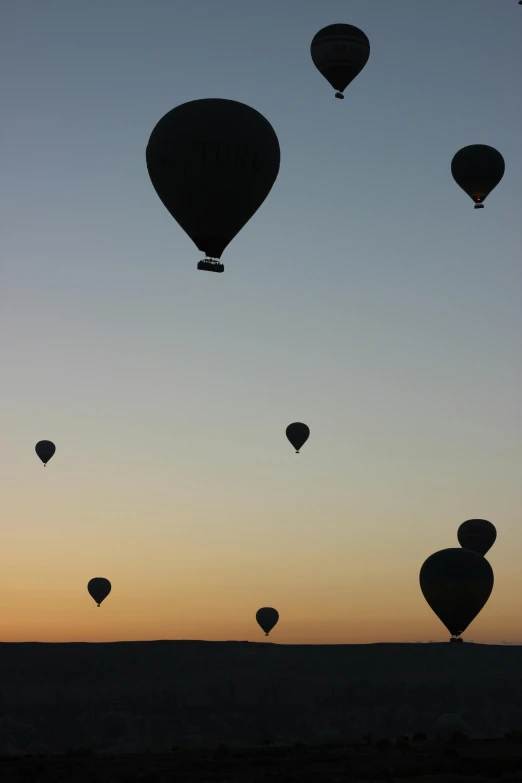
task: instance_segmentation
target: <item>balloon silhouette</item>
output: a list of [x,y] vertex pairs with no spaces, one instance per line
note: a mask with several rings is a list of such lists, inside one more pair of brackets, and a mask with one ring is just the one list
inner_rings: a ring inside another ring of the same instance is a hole
[[487,145],[476,144],[465,147],[456,153],[451,162],[451,173],[456,182],[470,197],[475,203],[475,209],[483,208],[483,202],[488,195],[500,182],[505,172],[505,164],[502,154],[495,149]]
[[37,443],[35,447],[36,453],[46,467],[46,463],[51,459],[55,452],[56,448],[54,444],[50,441],[46,440],[42,440]]
[[420,572],[420,586],[425,599],[429,605],[453,636],[458,637],[463,633],[485,605],[493,589],[494,579],[492,568],[485,558],[473,551],[461,548],[448,548],[432,554],[424,563]]
[[258,610],[255,618],[267,637],[279,620],[279,614],[276,609],[269,607],[263,607]]
[[225,266],[217,261],[231,241],[251,218],[267,197],[278,175],[280,164],[280,147],[275,131],[266,118],[251,107],[235,101],[222,99],[203,99],[185,103],[171,110],[157,124],[153,130],[146,149],[146,163],[152,184],[165,207],[206,257],[197,265],[199,269],[222,272]]
[[462,523],[458,529],[457,535],[460,545],[464,548],[475,552],[483,556],[487,553],[494,543],[497,535],[495,526],[491,522],[481,519],[471,519]]
[[311,56],[314,64],[323,76],[336,91],[335,98],[344,99],[343,92],[361,71],[367,63],[370,53],[370,42],[366,35],[357,27],[347,24],[334,24],[321,29],[314,37],[311,43]]
[[98,608],[111,591],[111,582],[105,578],[93,578],[88,583],[87,588],[89,593],[96,603],[97,603]]
[[289,425],[286,430],[286,435],[292,446],[296,449],[297,454],[309,437],[310,431],[307,425],[299,422],[296,422]]

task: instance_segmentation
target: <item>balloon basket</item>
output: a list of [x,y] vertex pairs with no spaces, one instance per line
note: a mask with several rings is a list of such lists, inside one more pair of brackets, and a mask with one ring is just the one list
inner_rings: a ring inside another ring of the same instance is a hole
[[335,95],[336,98],[339,99],[344,99],[345,96],[342,93],[338,92]]
[[224,265],[221,263],[207,258],[199,262],[197,266],[198,270],[209,271],[221,273],[224,272]]
[[484,208],[484,204],[475,204],[474,209],[480,209]]

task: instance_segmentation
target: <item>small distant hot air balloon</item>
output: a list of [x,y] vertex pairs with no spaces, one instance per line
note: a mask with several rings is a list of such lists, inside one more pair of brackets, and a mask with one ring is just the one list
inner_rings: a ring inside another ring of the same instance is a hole
[[491,522],[481,519],[469,519],[461,524],[457,533],[458,541],[463,548],[471,550],[483,556],[487,553],[494,543],[497,535],[495,526]]
[[485,558],[473,551],[461,548],[448,548],[432,554],[424,563],[420,572],[420,587],[428,604],[454,637],[459,637],[475,618],[485,605],[493,589],[494,577],[491,566]]
[[35,449],[36,453],[41,460],[45,466],[55,453],[56,449],[55,445],[50,441],[46,440],[42,440],[36,444]]
[[286,430],[286,434],[287,438],[291,444],[296,450],[297,454],[307,440],[310,434],[309,427],[305,424],[298,422],[296,422],[289,425]]
[[268,120],[256,110],[240,102],[222,99],[202,99],[188,102],[174,108],[159,120],[152,132],[146,150],[146,164],[153,187],[166,208],[199,249],[205,253],[206,258],[198,263],[198,269],[223,273],[225,267],[218,261],[227,246],[257,211],[268,195],[278,175],[280,164],[280,149],[277,135]]
[[475,209],[483,208],[483,203],[488,194],[500,183],[505,171],[505,161],[500,152],[488,145],[474,144],[463,148],[456,153],[451,162],[451,173],[456,182],[470,197],[475,203]]
[[311,43],[311,56],[314,64],[323,76],[336,91],[335,98],[344,99],[343,92],[361,71],[367,63],[370,53],[370,43],[365,33],[358,28],[348,24],[334,24],[321,29],[314,37]]
[[269,607],[264,607],[257,610],[256,617],[257,622],[265,633],[266,636],[269,636],[269,633],[277,623],[279,619],[279,614],[276,609]]
[[93,578],[88,583],[87,588],[89,593],[96,603],[98,607],[109,594],[111,591],[111,584],[109,580],[105,578]]

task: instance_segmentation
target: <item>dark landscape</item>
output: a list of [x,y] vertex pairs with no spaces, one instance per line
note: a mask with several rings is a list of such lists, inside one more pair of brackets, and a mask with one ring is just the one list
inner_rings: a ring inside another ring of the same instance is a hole
[[[430,780],[459,778],[432,775],[475,775],[490,770],[489,779],[513,774],[516,781],[522,778],[522,653],[521,647],[445,643],[346,645],[285,645],[244,642],[159,641],[94,644],[4,643],[0,645],[1,672],[0,729],[1,780],[230,780],[333,780],[422,779],[419,775],[431,774]],[[456,734],[451,723],[441,730],[441,715],[457,714],[464,728]]]
[[292,746],[271,746],[234,749],[222,744],[216,748],[176,749],[162,753],[144,752],[131,754],[96,753],[80,750],[53,757],[40,756],[0,757],[0,774],[3,782],[38,781],[52,783],[56,781],[130,783],[137,780],[146,783],[174,783],[178,781],[196,781],[202,783],[256,783],[260,781],[279,781],[283,783],[351,783],[382,780],[391,783],[426,781],[433,783],[453,781],[520,781],[522,777],[522,752],[521,737],[499,740],[467,740],[460,738],[445,743],[426,740],[422,736],[355,744],[332,743],[319,746],[297,743]]

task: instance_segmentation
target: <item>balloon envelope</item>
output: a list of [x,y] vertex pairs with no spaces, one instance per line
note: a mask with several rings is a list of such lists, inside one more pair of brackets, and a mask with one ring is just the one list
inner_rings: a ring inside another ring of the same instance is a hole
[[505,164],[502,154],[495,149],[487,145],[476,144],[465,147],[456,153],[451,162],[451,172],[454,179],[461,188],[467,193],[477,206],[481,205],[489,193],[496,187],[503,177],[505,169]]
[[485,558],[471,550],[459,548],[448,548],[432,554],[424,563],[420,572],[420,587],[425,598],[430,607],[448,629],[453,636],[458,636],[463,633],[485,605],[493,588],[494,578],[492,568]]
[[46,440],[42,440],[36,444],[35,449],[36,453],[45,466],[55,453],[56,449],[55,444],[50,441]]
[[292,446],[296,449],[296,453],[299,453],[299,449],[302,447],[309,437],[310,431],[307,425],[299,422],[296,422],[289,425],[286,430],[286,435]]
[[459,526],[457,534],[458,540],[461,546],[466,549],[471,550],[483,556],[488,552],[495,542],[497,534],[495,526],[489,521],[481,519],[471,519],[464,522]]
[[280,146],[275,132],[268,120],[253,108],[235,101],[222,99],[203,99],[185,103],[168,112],[157,124],[153,130],[146,149],[146,160],[149,176],[156,191],[163,204],[200,250],[210,258],[219,259],[227,246],[259,208],[269,193],[278,175],[280,164]]
[[99,606],[111,591],[111,582],[105,578],[93,578],[88,583],[87,587],[88,591],[91,596]]
[[311,54],[314,64],[323,76],[338,93],[336,97],[343,97],[342,93],[364,67],[369,59],[370,51],[370,42],[366,35],[357,27],[347,24],[334,24],[321,29],[314,37],[311,43]]
[[263,607],[258,610],[255,618],[267,637],[279,619],[279,614],[276,609],[269,607]]

